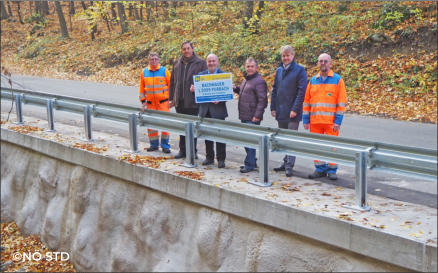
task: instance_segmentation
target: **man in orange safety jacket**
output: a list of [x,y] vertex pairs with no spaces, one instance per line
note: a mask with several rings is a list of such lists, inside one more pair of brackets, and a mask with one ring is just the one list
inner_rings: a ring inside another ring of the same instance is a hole
[[[145,108],[153,110],[165,111],[169,112],[169,98],[170,72],[159,63],[160,59],[157,53],[151,52],[149,55],[149,66],[142,71],[140,79],[139,98],[141,102],[143,112]],[[146,151],[155,151],[159,149],[159,135],[157,130],[148,129],[148,135],[150,142],[150,146]],[[164,153],[170,153],[169,134],[168,132],[161,132],[161,148]]]
[[[318,58],[318,66],[320,71],[316,76],[312,77],[307,86],[303,107],[303,122],[304,128],[312,133],[324,134],[338,136],[340,128],[343,118],[347,101],[345,85],[342,77],[331,70],[332,61],[330,55],[323,53]],[[314,173],[307,176],[311,179],[328,176],[332,181],[337,179],[336,173],[338,166],[334,163],[328,163],[316,159],[314,162],[316,169]]]

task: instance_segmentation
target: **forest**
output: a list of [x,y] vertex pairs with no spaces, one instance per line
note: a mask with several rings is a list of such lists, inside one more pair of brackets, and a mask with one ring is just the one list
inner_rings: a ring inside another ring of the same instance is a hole
[[149,52],[156,51],[161,55],[161,64],[171,69],[173,63],[180,55],[181,43],[188,40],[193,42],[196,54],[204,58],[210,53],[218,54],[222,70],[232,72],[235,83],[241,82],[244,62],[250,56],[256,58],[260,65],[260,72],[271,87],[273,82],[275,70],[281,62],[279,50],[282,45],[289,44],[296,49],[296,61],[305,67],[309,78],[317,73],[316,61],[319,54],[326,52],[333,57],[333,70],[343,77],[347,87],[348,101],[347,112],[416,122],[437,123],[437,2],[368,2],[344,1],[340,2],[296,1],[1,1],[1,58],[2,74],[15,74],[54,78],[91,81],[133,86],[138,85],[139,75],[146,65]]

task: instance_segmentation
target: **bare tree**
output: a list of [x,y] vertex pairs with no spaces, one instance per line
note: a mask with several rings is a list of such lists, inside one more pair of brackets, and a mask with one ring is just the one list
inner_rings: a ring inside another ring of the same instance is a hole
[[151,3],[148,1],[146,1],[147,18],[148,23],[150,20],[151,22],[151,16],[152,10]]
[[17,12],[19,19],[20,23],[23,24],[25,23],[23,22],[20,10],[20,1],[16,1],[18,2],[15,2],[17,7]]
[[126,17],[125,10],[123,5],[124,4],[119,2],[117,3],[118,13],[120,20],[122,34],[127,32],[128,30],[128,23]]
[[3,1],[0,1],[1,5],[0,7],[1,11],[1,19],[7,19],[9,16],[6,10],[6,8]]
[[47,15],[49,15],[50,14],[48,1],[43,1],[42,0],[41,5],[42,14]]
[[40,14],[42,14],[42,10],[41,3],[40,1],[34,1],[35,7],[35,13]]
[[56,10],[58,17],[61,30],[61,33],[63,38],[67,38],[69,37],[67,28],[64,16],[62,9],[62,7],[59,1],[55,1],[54,3],[55,3]]

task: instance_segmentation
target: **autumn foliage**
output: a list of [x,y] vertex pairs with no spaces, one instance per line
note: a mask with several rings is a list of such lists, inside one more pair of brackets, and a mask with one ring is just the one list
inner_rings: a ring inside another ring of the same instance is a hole
[[[76,3],[76,14],[69,15],[71,3],[61,2],[69,28],[69,38],[62,38],[56,13],[52,12],[44,17],[30,16],[29,5],[21,5],[24,24],[12,16],[2,21],[1,64],[13,73],[58,78],[84,80],[137,86],[138,76],[147,63],[147,56],[150,51],[158,51],[161,57],[161,63],[171,69],[173,61],[179,56],[181,43],[186,40],[193,41],[196,53],[204,58],[211,52],[218,54],[223,70],[232,72],[235,83],[242,81],[243,64],[246,58],[253,56],[259,61],[261,73],[272,87],[275,69],[280,62],[279,49],[283,44],[291,44],[296,50],[296,61],[306,67],[309,78],[317,73],[316,60],[320,53],[327,52],[333,57],[333,70],[341,75],[346,83],[349,102],[347,112],[393,118],[403,120],[437,123],[437,2],[349,2],[265,1],[264,6],[254,4],[253,17],[242,20],[248,6],[242,1],[219,2],[215,1],[182,2],[175,5],[164,1],[146,2],[124,2],[127,19],[127,32],[121,33],[120,17],[113,17],[114,3],[94,1],[93,5],[84,10]],[[54,10],[53,2],[48,4]]]

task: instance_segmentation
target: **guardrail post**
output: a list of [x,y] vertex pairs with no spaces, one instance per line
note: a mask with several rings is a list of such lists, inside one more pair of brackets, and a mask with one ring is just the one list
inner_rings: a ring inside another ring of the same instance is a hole
[[367,160],[368,152],[365,151],[361,152],[357,152],[355,155],[355,185],[356,201],[356,205],[345,205],[344,207],[357,210],[364,211],[369,211],[370,207],[367,204],[367,183],[366,176],[367,164]]
[[22,107],[21,94],[16,94],[15,97],[16,111],[17,119],[18,120],[14,123],[19,125],[23,124]]
[[47,102],[47,107],[46,105],[47,113],[47,117],[49,129],[45,131],[50,132],[55,132],[54,117],[53,110],[54,100],[52,99],[48,99]]
[[268,163],[269,159],[269,137],[268,135],[264,135],[260,137],[259,144],[259,177],[260,181],[258,182],[249,182],[249,183],[260,186],[264,187],[268,187],[272,185],[272,182],[269,181],[269,177],[268,173],[269,169]]
[[187,122],[185,126],[185,137],[186,153],[186,157],[185,162],[183,166],[191,168],[197,167],[197,163],[195,161],[195,155],[194,134],[194,126],[192,122]]
[[92,135],[91,116],[91,107],[90,105],[86,105],[84,108],[84,118],[85,136],[85,140],[90,141],[92,141]]
[[138,153],[138,144],[137,125],[137,114],[131,114],[130,113],[128,122],[129,122],[130,143],[131,150],[130,152],[134,153]]

